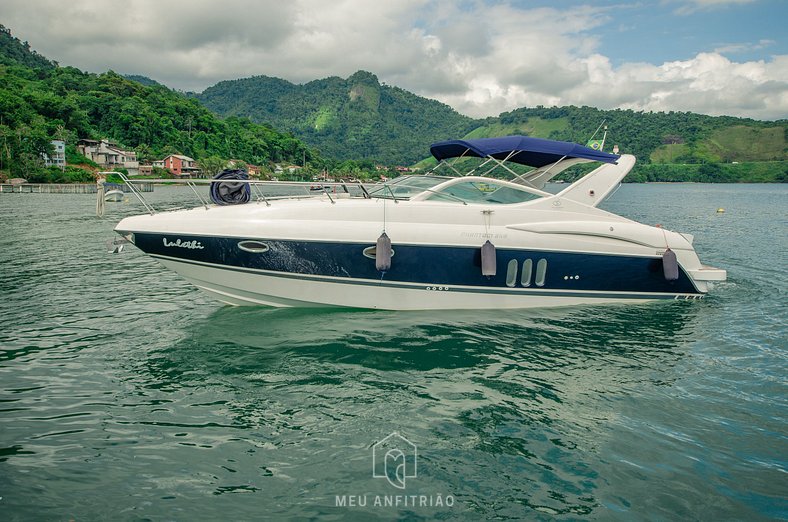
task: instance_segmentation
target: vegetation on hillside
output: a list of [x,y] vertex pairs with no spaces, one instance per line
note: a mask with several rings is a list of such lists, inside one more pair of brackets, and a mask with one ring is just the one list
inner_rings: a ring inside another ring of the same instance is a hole
[[72,146],[81,138],[99,139],[108,138],[124,147],[134,149],[142,161],[157,159],[171,153],[183,154],[198,159],[214,156],[265,166],[270,162],[294,162],[313,161],[323,169],[322,160],[300,140],[290,134],[279,132],[266,125],[255,124],[245,118],[232,117],[222,120],[195,100],[158,84],[147,86],[111,72],[97,75],[83,72],[73,67],[60,67],[30,50],[28,45],[13,37],[8,30],[0,26],[0,167],[8,177],[51,180],[57,173],[43,167],[42,153],[52,154],[50,140],[61,139]]
[[10,162],[12,172],[24,167],[17,159],[23,154],[37,155],[48,150],[49,141],[57,137],[72,143],[81,138],[110,138],[126,147],[136,148],[142,160],[158,158],[171,153],[183,154],[197,158],[214,155],[230,158],[239,158],[254,164],[299,159],[312,154],[299,139],[242,118],[219,119],[195,101],[161,86],[147,87],[110,72],[99,75],[84,73],[72,67],[49,69],[33,69],[12,65],[3,67],[0,83],[0,111],[3,115],[0,132],[5,143],[1,161]]
[[21,65],[34,68],[47,69],[52,69],[57,67],[57,63],[49,60],[32,49],[27,41],[23,42],[12,35],[9,29],[0,24],[0,64],[7,65]]
[[788,161],[769,162],[710,163],[690,164],[645,164],[637,165],[624,181],[630,182],[685,182],[708,183],[729,183],[744,182],[757,183],[788,182]]
[[[685,112],[651,113],[628,110],[602,110],[589,107],[546,107],[522,108],[482,120],[471,120],[437,102],[426,100],[400,89],[379,84],[374,74],[360,71],[346,80],[334,77],[298,85],[277,78],[257,77],[219,83],[196,96],[211,109],[222,115],[243,115],[290,131],[327,154],[342,158],[372,158],[386,162],[426,167],[435,162],[424,161],[428,144],[444,139],[489,137],[518,134],[568,141],[585,144],[603,121],[609,128],[606,150],[617,144],[621,152],[638,156],[638,165],[628,180],[653,181],[685,180],[778,181],[784,178],[788,157],[786,121],[766,122],[734,117],[715,117]],[[745,162],[769,162],[755,169],[723,166]],[[721,165],[702,169],[707,174],[699,174],[699,164]],[[567,173],[569,179],[582,173],[583,168]]]
[[[763,161],[788,160],[786,134],[788,127],[786,121],[768,122],[726,116],[716,117],[686,112],[657,113],[627,110],[602,110],[589,107],[547,107],[523,108],[500,115],[496,122],[513,127],[530,125],[534,122],[552,122],[557,127],[541,137],[584,143],[588,140],[601,123],[605,122],[609,130],[606,149],[610,150],[613,144],[618,144],[621,151],[636,155],[641,163],[684,163],[688,164],[742,161]],[[601,139],[601,131],[596,137]]]
[[367,159],[389,165],[410,165],[423,158],[429,144],[435,141],[463,136],[478,125],[476,121],[460,114],[444,104],[417,96],[400,88],[380,84],[376,76],[370,72],[360,71],[345,79],[333,77],[296,85],[281,79],[262,76],[218,83],[195,96],[210,109],[223,116],[246,116],[254,121],[290,131],[328,156],[344,160],[353,159]]
[[143,85],[148,86],[164,86],[164,85],[148,77],[140,75],[126,74],[122,76],[129,80],[134,81]]

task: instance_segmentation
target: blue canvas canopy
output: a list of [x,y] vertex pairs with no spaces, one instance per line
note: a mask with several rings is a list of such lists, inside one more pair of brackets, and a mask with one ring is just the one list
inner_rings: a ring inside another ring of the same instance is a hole
[[574,143],[515,135],[503,137],[462,140],[452,140],[437,142],[431,145],[430,150],[433,156],[439,161],[444,159],[463,156],[478,157],[482,158],[491,157],[500,160],[505,160],[537,168],[545,166],[565,158],[578,158],[609,163],[614,163],[620,156],[600,151]]

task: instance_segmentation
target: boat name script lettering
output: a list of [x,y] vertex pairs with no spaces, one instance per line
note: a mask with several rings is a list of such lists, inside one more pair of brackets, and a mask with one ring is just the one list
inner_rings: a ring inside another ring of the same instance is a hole
[[504,238],[508,237],[508,234],[489,233],[475,232],[462,232],[461,237],[483,238],[486,239]]
[[178,239],[174,242],[168,242],[167,238],[163,238],[163,243],[165,247],[177,247],[191,249],[204,249],[200,242],[195,240],[189,241],[181,241],[181,239]]

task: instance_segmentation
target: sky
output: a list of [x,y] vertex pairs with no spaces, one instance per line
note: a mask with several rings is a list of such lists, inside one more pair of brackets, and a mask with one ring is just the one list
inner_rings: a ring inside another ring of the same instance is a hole
[[1,0],[0,23],[47,58],[91,72],[111,71],[148,76],[174,89],[199,92],[220,81],[262,75],[303,83],[332,76],[347,77],[360,69],[375,73],[380,81],[447,104],[472,118],[492,116],[521,107],[577,105],[650,111],[683,111],[771,120],[788,118],[788,0],[678,0],[626,1],[516,0],[501,2],[478,0],[222,0]]

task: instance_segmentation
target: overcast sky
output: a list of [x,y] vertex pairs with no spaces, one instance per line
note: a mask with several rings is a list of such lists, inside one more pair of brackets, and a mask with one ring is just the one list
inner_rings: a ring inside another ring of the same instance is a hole
[[688,111],[769,119],[788,118],[788,45],[785,38],[788,19],[788,0],[646,0],[639,2],[540,0],[507,2],[420,0],[122,0],[1,0],[0,22],[48,58],[92,72],[112,71],[148,76],[175,89],[200,91],[221,80],[266,75],[301,83],[330,76],[346,77],[361,69],[373,72],[383,82],[446,103],[465,115],[477,117],[491,116],[523,106],[579,105],[659,111]]

